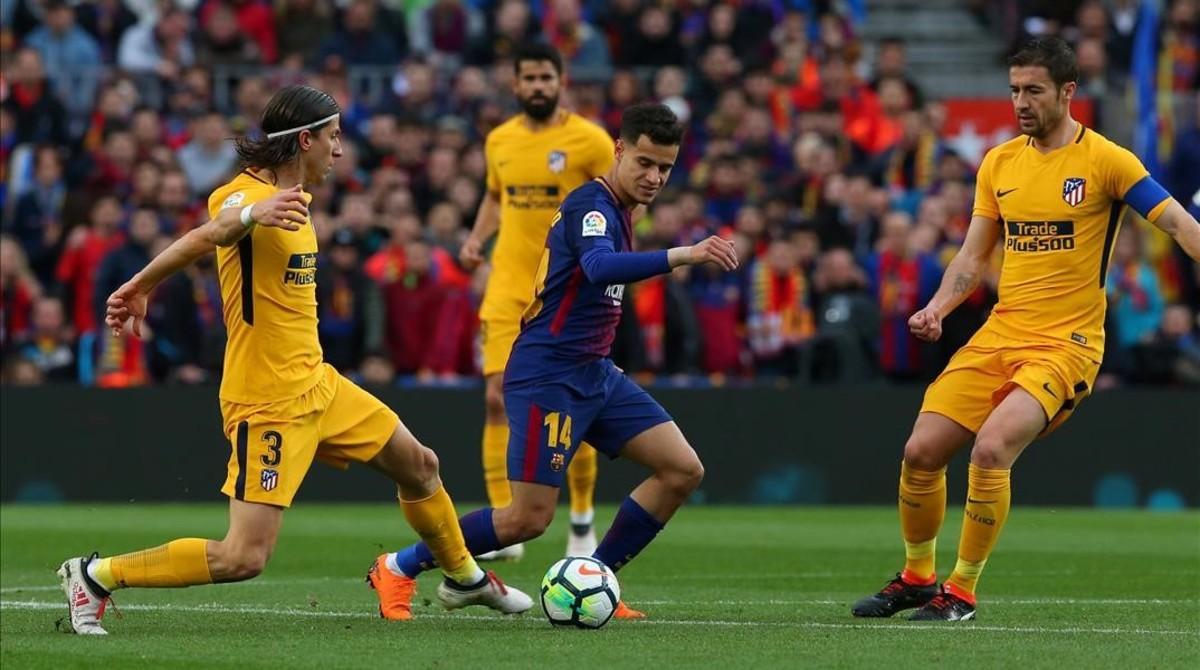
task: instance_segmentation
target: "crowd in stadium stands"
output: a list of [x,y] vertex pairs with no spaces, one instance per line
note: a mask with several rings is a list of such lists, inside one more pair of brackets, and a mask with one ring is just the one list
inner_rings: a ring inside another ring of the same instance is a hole
[[[209,382],[220,372],[224,335],[216,270],[211,257],[171,279],[153,296],[147,339],[115,338],[99,326],[105,298],[175,237],[207,219],[207,193],[239,167],[230,136],[250,132],[274,88],[301,81],[331,92],[343,107],[344,153],[327,184],[315,188],[312,217],[322,248],[318,279],[320,336],[327,361],[366,382],[453,382],[477,376],[477,307],[488,268],[466,273],[455,260],[486,183],[482,141],[488,130],[517,110],[510,89],[514,45],[545,38],[564,53],[570,69],[565,104],[615,132],[623,108],[636,100],[659,99],[678,113],[690,129],[669,188],[635,226],[641,249],[672,245],[719,232],[735,239],[744,262],[736,274],[689,267],[631,287],[613,357],[626,369],[667,382],[680,381],[929,379],[984,320],[995,300],[996,273],[947,320],[942,342],[923,346],[910,336],[905,322],[933,293],[970,220],[975,166],[945,143],[945,107],[927,97],[907,69],[903,40],[861,41],[853,16],[864,4],[808,0],[611,0],[276,0],[5,0],[0,11],[0,211],[0,334],[6,383],[72,381],[103,386]],[[1147,223],[1129,220],[1118,239],[1109,277],[1110,333],[1103,383],[1200,383],[1200,280],[1196,269]],[[1084,96],[1127,90],[1137,1],[972,2],[980,20],[1013,36],[1058,31],[1078,47]],[[1200,80],[1200,24],[1195,0],[1174,0],[1163,14],[1158,40],[1171,68],[1169,86],[1184,99]],[[1190,118],[1179,118],[1164,183],[1185,204],[1199,188],[1200,135],[1194,106]]]

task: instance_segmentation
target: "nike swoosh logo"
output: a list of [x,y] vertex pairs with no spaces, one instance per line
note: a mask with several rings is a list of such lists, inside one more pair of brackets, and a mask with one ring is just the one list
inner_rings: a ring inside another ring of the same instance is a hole
[[580,575],[589,576],[605,576],[607,573],[603,570],[596,570],[586,565],[581,565],[578,570]]
[[[979,500],[968,497],[968,503],[977,504],[992,504],[996,502],[995,500]],[[579,571],[582,572],[582,569]]]
[[997,198],[1001,198],[1013,192],[1019,188],[1012,188],[1014,189],[1004,190],[997,189],[996,194]]
[[1043,383],[1043,389],[1053,397],[1057,400],[1057,396],[1052,390],[1049,386],[1048,383]]

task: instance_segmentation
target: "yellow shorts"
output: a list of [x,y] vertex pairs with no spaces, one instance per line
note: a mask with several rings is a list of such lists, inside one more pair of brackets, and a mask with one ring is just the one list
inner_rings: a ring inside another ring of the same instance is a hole
[[1099,369],[1099,363],[1065,346],[1048,343],[1015,343],[1010,339],[1000,337],[985,326],[953,356],[945,369],[926,391],[921,411],[942,414],[976,434],[993,410],[1015,387],[1020,387],[1035,397],[1043,407],[1047,420],[1043,436],[1060,426],[1092,389]]
[[364,462],[374,457],[390,439],[399,422],[399,417],[383,403],[342,376],[331,365],[323,364],[324,372],[320,382],[298,398],[263,404],[243,404],[221,401],[225,432],[233,445],[222,493],[239,500],[289,507],[314,459],[345,469],[351,461]]
[[527,306],[521,301],[505,296],[497,296],[487,295],[480,310],[480,320],[483,364],[482,369],[483,375],[487,376],[504,372],[511,350],[520,331],[522,317]]

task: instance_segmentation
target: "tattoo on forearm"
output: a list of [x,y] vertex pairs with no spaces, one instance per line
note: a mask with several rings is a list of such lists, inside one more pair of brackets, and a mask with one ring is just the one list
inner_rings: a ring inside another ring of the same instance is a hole
[[963,272],[955,276],[953,287],[953,291],[955,295],[966,293],[971,291],[975,286],[977,278],[975,273]]

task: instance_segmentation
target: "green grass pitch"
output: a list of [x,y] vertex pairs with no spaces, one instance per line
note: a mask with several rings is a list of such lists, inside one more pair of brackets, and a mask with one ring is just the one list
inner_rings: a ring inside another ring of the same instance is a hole
[[[287,514],[277,550],[264,575],[248,583],[166,590],[130,590],[117,593],[118,618],[111,609],[105,619],[111,636],[90,639],[56,632],[56,621],[67,614],[53,571],[63,558],[95,549],[110,553],[153,545],[177,536],[219,537],[225,529],[225,509],[218,505],[146,505],[3,506],[0,510],[0,665],[4,668],[271,668],[489,668],[510,667],[637,668],[906,667],[1200,668],[1200,514],[1016,508],[983,577],[978,621],[955,625],[917,625],[901,619],[858,621],[849,615],[849,603],[881,585],[899,566],[902,554],[894,508],[842,508],[686,507],[650,548],[619,575],[626,601],[649,612],[649,622],[614,622],[598,632],[552,628],[538,611],[508,619],[484,610],[446,613],[429,602],[437,576],[423,576],[414,622],[399,624],[377,619],[373,594],[363,584],[364,569],[381,550],[398,548],[413,538],[398,509],[384,502],[371,506],[300,504]],[[545,537],[530,544],[524,561],[496,566],[505,580],[531,593],[564,546],[566,510]],[[938,551],[941,576],[951,567],[961,518],[952,505]],[[606,528],[614,508],[599,511],[600,529]]]

